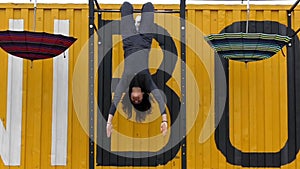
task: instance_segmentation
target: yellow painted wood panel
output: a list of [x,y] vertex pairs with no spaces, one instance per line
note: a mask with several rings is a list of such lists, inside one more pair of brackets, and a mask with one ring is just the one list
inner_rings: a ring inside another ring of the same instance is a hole
[[[51,166],[51,162],[52,86],[52,59],[43,61],[34,61],[31,68],[31,62],[24,60],[23,94],[23,108],[21,154],[21,167],[4,166],[0,159],[0,169],[19,168],[48,169],[52,168],[61,169],[88,169],[89,158],[87,128],[86,124],[82,126],[82,115],[86,118],[88,114],[87,103],[87,89],[84,93],[82,111],[87,113],[78,115],[73,100],[73,77],[77,61],[82,54],[80,53],[88,38],[88,6],[73,4],[68,5],[48,4],[38,4],[36,27],[36,31],[53,32],[53,25],[54,19],[70,19],[70,35],[79,38],[69,49],[69,65],[69,101],[67,166]],[[229,66],[230,84],[230,140],[233,145],[244,152],[275,152],[281,149],[287,139],[287,76],[286,59],[280,52],[272,58],[261,62],[244,64],[230,61]],[[207,51],[202,39],[196,39],[198,32],[192,29],[187,34],[187,65],[194,76],[187,79],[188,107],[187,115],[188,122],[195,120],[187,137],[187,160],[188,168],[218,169],[244,168],[228,164],[223,154],[217,149],[213,132],[205,142],[198,141],[209,112],[214,97],[211,92],[213,86],[208,72],[214,72],[214,61],[212,57],[207,58],[197,55],[206,55],[213,56],[213,52]],[[187,5],[187,21],[198,28],[205,35],[217,33],[234,22],[246,20],[246,5]],[[137,124],[128,120],[119,112],[113,122],[115,129],[130,136],[139,137],[148,137],[159,132],[157,128],[160,122],[159,115],[153,113],[153,121],[149,124]],[[8,19],[24,19],[24,30],[33,30],[33,9],[31,4],[3,4],[0,8],[0,18],[5,18],[0,21],[0,30],[8,30]],[[286,11],[291,6],[275,6],[251,5],[250,19],[259,21],[270,20],[286,24]],[[4,80],[0,84],[0,118],[6,125],[7,73],[7,54],[0,49],[0,78]],[[179,31],[179,22],[171,17],[178,17],[178,14],[170,16],[156,14],[155,20],[169,31],[175,38],[176,46],[180,54]],[[153,146],[150,142],[127,142],[126,150],[156,150],[161,148],[166,140],[159,139]],[[123,58],[122,42],[115,44],[113,51],[113,67],[114,77],[120,77],[123,68],[117,69]],[[158,44],[154,40],[150,58],[151,67],[157,68],[162,58]],[[167,84],[174,89],[176,94],[180,94],[180,66],[178,63],[172,79]],[[159,166],[155,168],[181,168],[181,156],[180,151],[175,158],[165,166]],[[293,14],[293,26],[295,30],[300,27],[300,13],[298,7]],[[112,141],[115,150],[125,150],[120,138],[116,137]],[[154,5],[158,9],[179,9],[179,5]],[[120,13],[105,13],[103,17],[107,19],[119,19]],[[295,161],[281,168],[296,169],[299,157]],[[105,9],[118,9],[121,5],[100,5]],[[121,36],[113,36],[113,41],[121,41]],[[195,87],[199,88],[199,95],[194,91]],[[210,125],[209,130],[214,130],[215,125]],[[193,103],[199,97],[201,103]],[[123,167],[127,168],[149,168],[147,167]],[[214,120],[210,118],[210,124],[214,124]],[[98,166],[95,168],[115,168]],[[135,5],[136,8],[141,8],[141,5]],[[193,77],[197,82],[193,85]],[[87,77],[82,82],[87,82]]]
[[[43,61],[34,61],[32,64],[32,68],[30,61],[24,60],[23,99],[23,108],[21,154],[21,167],[3,166],[2,161],[0,162],[1,168],[71,168],[72,161],[75,164],[76,168],[87,168],[88,161],[87,156],[82,156],[80,152],[87,152],[88,146],[87,142],[88,142],[86,133],[82,130],[76,114],[73,110],[72,95],[69,95],[69,118],[68,122],[69,126],[68,139],[68,166],[51,166],[51,151],[52,99],[52,76],[53,78],[52,70],[53,61],[50,59]],[[73,25],[76,15],[73,8],[66,10],[57,10],[49,8],[47,9],[38,9],[37,14],[36,31],[53,32],[53,27],[54,19],[70,19],[70,34],[74,37],[74,28],[77,28],[81,24]],[[28,8],[28,6],[22,7],[8,5],[8,10],[1,9],[1,14],[3,19],[1,23],[1,30],[5,30],[8,29],[8,19],[24,19],[24,30],[33,30],[32,9]],[[1,106],[1,118],[6,119],[6,90],[7,80],[3,80],[1,90]],[[72,46],[69,50],[70,58],[70,75],[72,75],[74,64],[74,59],[80,51],[80,47],[84,45],[77,42],[73,45],[79,49],[75,55]],[[1,50],[1,58],[2,69],[1,73],[2,79],[7,79],[7,53]],[[82,29],[81,31],[77,31],[75,36],[85,42],[87,38],[87,29]],[[86,21],[79,21],[88,14],[78,9],[80,18],[76,18],[78,22],[85,24],[81,26],[87,28]],[[72,76],[70,76],[70,86],[72,86]],[[75,120],[71,120],[73,116]],[[73,147],[77,147],[75,151]]]
[[[246,67],[245,64],[233,62],[230,63],[230,89],[235,89],[230,91],[230,98],[232,98],[230,106],[235,108],[231,108],[230,121],[231,140],[234,145],[241,147],[242,151],[251,152],[278,151],[284,144],[286,140],[286,118],[287,114],[286,109],[286,96],[280,97],[279,93],[286,93],[286,87],[278,87],[281,86],[286,86],[286,67],[282,63],[283,56],[279,53],[269,60],[262,63],[248,64]],[[286,23],[284,11],[269,11],[259,10],[257,15],[255,18],[255,12],[251,12],[251,19],[260,20],[272,20]],[[239,18],[246,19],[238,12],[240,11],[235,9],[236,13],[233,15],[239,22]],[[206,150],[205,153],[208,157],[213,158]],[[266,106],[264,102],[270,102],[271,106]],[[211,15],[205,16],[206,19],[212,16],[213,18],[213,11]],[[211,19],[213,24],[215,27],[215,19]],[[214,29],[211,29],[210,33],[216,33]],[[199,10],[199,13],[206,10],[206,7],[202,10]],[[208,27],[209,23],[204,21],[208,25],[205,27]],[[269,132],[266,137],[265,132]],[[197,150],[203,152],[200,148]],[[267,6],[266,9],[270,9]],[[224,8],[218,8],[221,10]],[[237,93],[234,96],[233,93]],[[291,168],[294,168],[292,164]],[[206,30],[207,28],[202,28]]]

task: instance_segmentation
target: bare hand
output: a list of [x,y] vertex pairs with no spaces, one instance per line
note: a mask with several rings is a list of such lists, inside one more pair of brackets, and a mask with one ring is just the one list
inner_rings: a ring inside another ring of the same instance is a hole
[[109,138],[111,136],[112,130],[112,124],[111,123],[107,123],[106,127],[107,137]]
[[168,126],[167,122],[162,122],[161,125],[161,131],[164,137],[167,133],[168,127]]

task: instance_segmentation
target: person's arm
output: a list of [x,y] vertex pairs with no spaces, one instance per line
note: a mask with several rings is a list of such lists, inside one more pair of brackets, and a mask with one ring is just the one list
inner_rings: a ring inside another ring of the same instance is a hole
[[119,103],[121,99],[124,92],[125,92],[129,85],[127,75],[123,74],[115,89],[113,98],[112,103],[109,110],[109,114],[114,115],[116,111],[117,106]]
[[160,128],[163,135],[164,137],[167,134],[168,122],[165,106],[165,101],[160,91],[157,87],[153,80],[152,79],[150,73],[147,77],[146,75],[145,83],[145,87],[146,85],[147,90],[151,91],[151,92],[158,103],[159,105],[159,109],[161,113],[162,120]]
[[120,101],[123,94],[128,86],[127,79],[124,75],[123,75],[116,88],[114,94],[113,100],[109,110],[109,117],[108,115],[106,130],[107,128],[107,137],[110,137],[112,132],[112,122],[114,115],[116,111],[117,106]]
[[145,84],[143,85],[145,85],[147,90],[152,93],[154,97],[159,105],[159,109],[161,114],[166,114],[165,103],[165,101],[162,94],[152,79],[151,75],[149,74],[150,75],[146,75],[145,80]]
[[112,132],[112,123],[113,115],[109,114],[107,122],[106,131],[107,129],[107,137],[110,137]]
[[167,133],[168,123],[167,117],[167,114],[163,114],[162,116],[161,131],[164,137]]

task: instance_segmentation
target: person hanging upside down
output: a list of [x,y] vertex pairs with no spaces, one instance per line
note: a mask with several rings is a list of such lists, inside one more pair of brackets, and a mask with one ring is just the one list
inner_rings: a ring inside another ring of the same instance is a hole
[[[106,129],[107,133],[107,137],[110,137],[112,132],[112,121],[118,104],[122,98],[123,110],[127,115],[129,120],[132,116],[132,108],[134,108],[136,115],[136,121],[140,122],[144,121],[147,115],[150,114],[152,109],[151,104],[153,101],[152,94],[159,105],[159,109],[162,117],[162,121],[160,128],[163,135],[166,135],[167,131],[167,115],[165,109],[165,101],[152,78],[148,68],[148,59],[153,37],[154,17],[154,8],[153,4],[149,2],[143,5],[140,23],[134,21],[133,16],[133,6],[128,2],[124,2],[121,7],[121,30],[125,60],[124,61],[124,71],[120,80],[114,92],[113,100],[109,112]],[[124,91],[125,95],[123,96]]]

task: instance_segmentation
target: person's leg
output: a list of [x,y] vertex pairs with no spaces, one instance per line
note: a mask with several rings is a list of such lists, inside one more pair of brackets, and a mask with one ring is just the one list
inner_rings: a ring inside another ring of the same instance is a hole
[[124,2],[121,7],[121,18],[121,33],[124,39],[133,35],[136,34],[135,23],[134,19],[133,18],[133,5],[128,2]]
[[142,8],[141,21],[139,29],[140,36],[142,39],[140,44],[146,49],[150,49],[151,47],[153,37],[154,33],[154,29],[153,31],[154,25],[154,7],[152,3],[151,2],[147,2],[149,3],[144,4]]
[[154,7],[152,3],[150,2],[148,2],[144,4],[142,8],[141,20],[139,29],[141,34],[149,33],[153,33],[154,17]]

